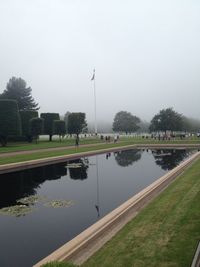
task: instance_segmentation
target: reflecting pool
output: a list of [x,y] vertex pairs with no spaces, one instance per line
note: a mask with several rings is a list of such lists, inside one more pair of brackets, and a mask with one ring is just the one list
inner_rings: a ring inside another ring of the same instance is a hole
[[104,154],[75,160],[60,164],[42,167],[19,172],[0,175],[0,248],[0,266],[5,267],[27,267],[31,266],[71,239],[131,197],[150,184],[158,178],[176,166],[193,152],[186,150],[127,150],[117,152]]

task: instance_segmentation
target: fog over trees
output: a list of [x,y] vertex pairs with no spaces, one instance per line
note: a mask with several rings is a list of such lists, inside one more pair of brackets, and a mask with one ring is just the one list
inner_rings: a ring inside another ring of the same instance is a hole
[[94,67],[96,75],[97,119],[111,125],[115,114],[121,110],[127,111],[145,121],[151,121],[152,117],[161,110],[171,107],[179,113],[191,118],[199,119],[200,109],[199,105],[200,93],[200,82],[199,69],[200,55],[199,51],[200,41],[199,29],[200,23],[200,3],[196,1],[161,1],[155,0],[133,1],[127,0],[127,2],[111,0],[93,1],[89,0],[81,1],[56,1],[42,0],[29,1],[23,0],[9,1],[0,1],[0,30],[1,34],[0,65],[0,95],[6,90],[7,83],[12,76],[21,78],[26,81],[27,87],[32,87],[35,103],[39,103],[40,113],[58,113],[63,116],[67,110],[71,112],[86,112],[87,122],[92,122],[94,118],[94,93],[91,78]]

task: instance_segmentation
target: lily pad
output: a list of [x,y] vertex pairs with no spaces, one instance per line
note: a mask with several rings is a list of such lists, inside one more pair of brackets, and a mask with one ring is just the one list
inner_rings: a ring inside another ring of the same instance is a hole
[[51,200],[53,201],[46,202],[44,205],[48,207],[56,208],[69,207],[73,205],[74,203],[72,201],[62,200]]
[[1,209],[0,210],[0,214],[6,215],[10,215],[18,217],[23,216],[24,216],[29,213],[34,209],[26,205],[13,205],[15,206],[5,207]]
[[41,197],[33,195],[34,196],[30,196],[22,198],[17,200],[17,203],[21,203],[27,205],[33,205],[42,199],[41,198]]

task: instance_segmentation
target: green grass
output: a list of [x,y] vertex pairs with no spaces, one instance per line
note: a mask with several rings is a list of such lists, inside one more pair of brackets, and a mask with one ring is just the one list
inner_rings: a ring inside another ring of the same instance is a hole
[[[140,212],[138,216],[129,223],[110,241],[92,257],[80,267],[170,267],[189,267],[193,259],[200,237],[200,214],[199,210],[200,196],[200,160],[198,160],[183,174],[176,179],[171,185],[144,209]],[[45,267],[61,267],[55,262],[50,265],[45,265]],[[63,263],[62,267],[69,267],[68,263]]]
[[159,196],[152,202],[134,219],[129,223],[110,241],[81,267],[133,267],[158,267],[186,267],[190,266],[200,237],[200,214],[199,210],[200,196],[200,159],[195,163],[184,174],[179,177]]
[[[41,140],[37,143],[39,144],[33,143],[22,143],[18,142],[14,143],[8,143],[7,147],[0,147],[0,153],[12,152],[23,151],[33,150],[38,149],[42,149],[58,147],[70,146],[74,146],[75,142],[76,141],[72,138],[68,138],[60,142],[58,140],[54,140],[50,142],[46,140]],[[144,139],[140,137],[122,137],[121,136],[120,141],[131,142],[134,144],[167,144],[165,143],[174,144],[199,144],[200,146],[200,138],[181,139],[177,139],[169,141],[161,141],[150,139]],[[89,138],[81,138],[80,140],[80,144],[93,144],[102,142],[99,138],[91,137]]]
[[75,267],[78,266],[71,263],[57,262],[52,262],[42,265],[42,267]]
[[115,143],[101,144],[90,147],[77,147],[79,148],[74,147],[74,146],[65,150],[51,151],[39,152],[31,154],[23,155],[18,155],[0,158],[0,165],[9,163],[13,163],[26,161],[44,158],[48,158],[58,156],[73,154],[77,153],[93,151],[98,150],[102,150],[102,149],[118,147],[127,145],[131,145],[133,143],[130,141],[123,141],[125,142],[114,144]]
[[[72,154],[81,152],[85,152],[97,150],[119,146],[139,144],[181,144],[185,143],[192,144],[200,144],[199,139],[183,140],[179,140],[179,139],[171,141],[160,141],[156,140],[139,138],[127,137],[120,138],[120,143],[114,144],[113,142],[109,143],[102,142],[97,138],[84,138],[80,140],[80,144],[95,144],[91,147],[83,147],[75,148],[74,143],[74,139],[69,139],[61,143],[57,141],[50,142],[46,141],[41,141],[37,144],[14,144],[13,146],[9,146],[5,148],[0,148],[0,153],[10,152],[23,151],[32,151],[35,149],[41,149],[41,151],[32,153],[33,154],[9,156],[5,154],[5,157],[0,157],[0,165],[9,163],[13,163],[31,160],[44,158]],[[53,147],[67,147],[67,150],[47,151],[42,151],[43,148],[50,148]]]
[[[72,138],[68,138],[70,139],[65,139],[65,140],[61,142],[57,140],[50,142],[46,140],[42,140],[37,143],[22,143],[18,142],[14,143],[7,143],[9,144],[5,147],[0,147],[0,153],[12,152],[23,151],[33,150],[38,149],[42,149],[58,147],[70,146],[74,146],[75,142],[76,141]],[[96,138],[81,138],[80,140],[80,144],[91,144],[100,143],[101,141],[100,139]]]

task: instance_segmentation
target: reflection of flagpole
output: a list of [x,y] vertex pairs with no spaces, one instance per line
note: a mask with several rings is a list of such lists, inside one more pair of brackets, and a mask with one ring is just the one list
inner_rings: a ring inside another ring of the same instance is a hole
[[97,217],[100,217],[100,210],[99,207],[100,209],[99,204],[99,180],[98,165],[98,159],[96,154],[96,170],[97,184],[97,201],[95,207],[97,211]]
[[93,83],[94,87],[94,105],[95,119],[95,133],[97,136],[97,123],[96,108],[96,93],[95,78],[95,68],[93,71],[93,75],[91,79],[91,81],[95,82]]

